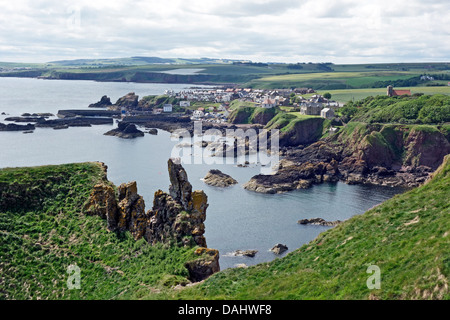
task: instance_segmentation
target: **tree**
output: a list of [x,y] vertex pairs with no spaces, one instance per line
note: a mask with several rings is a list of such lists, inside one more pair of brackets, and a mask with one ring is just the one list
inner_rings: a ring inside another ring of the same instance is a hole
[[331,99],[332,95],[328,92],[324,94],[323,97],[327,99]]

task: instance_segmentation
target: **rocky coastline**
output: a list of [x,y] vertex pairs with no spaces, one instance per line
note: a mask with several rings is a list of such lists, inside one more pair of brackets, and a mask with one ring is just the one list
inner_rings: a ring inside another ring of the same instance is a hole
[[244,185],[245,189],[262,193],[280,193],[299,189],[308,188],[315,184],[342,181],[349,184],[368,184],[384,186],[412,188],[420,185],[427,181],[430,175],[442,163],[444,156],[450,153],[450,143],[442,132],[435,130],[421,130],[423,128],[403,126],[364,125],[365,131],[334,135],[316,142],[304,148],[286,148],[282,151],[283,157],[275,174],[271,175],[257,175],[253,177]]
[[[143,197],[138,194],[136,181],[119,185],[116,193],[113,185],[106,180],[106,182],[95,185],[88,200],[85,205],[84,210],[85,214],[96,215],[106,219],[108,229],[112,232],[120,232],[129,231],[135,240],[143,238],[151,244],[163,243],[168,245],[199,246],[195,253],[199,258],[186,263],[185,267],[188,269],[191,281],[195,282],[203,280],[216,272],[220,271],[219,260],[219,251],[207,248],[206,240],[204,236],[205,229],[204,222],[206,218],[206,211],[208,207],[207,196],[203,191],[193,191],[185,170],[176,160],[168,159],[168,169],[171,186],[168,193],[159,190],[155,192],[152,209],[146,212]],[[106,175],[107,166],[101,164]]]

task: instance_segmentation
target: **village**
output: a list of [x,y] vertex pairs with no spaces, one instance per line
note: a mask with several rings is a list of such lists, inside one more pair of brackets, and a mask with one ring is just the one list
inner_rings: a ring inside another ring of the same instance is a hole
[[334,118],[336,110],[342,106],[337,102],[316,93],[314,89],[308,88],[284,89],[278,89],[270,90],[246,88],[226,88],[222,89],[193,89],[176,92],[172,90],[166,90],[164,94],[171,98],[175,98],[179,102],[177,106],[170,104],[165,104],[152,110],[154,114],[171,114],[177,109],[181,108],[191,115],[191,120],[221,123],[226,122],[232,110],[240,106],[267,108],[274,108],[278,107],[300,112],[301,115],[320,116],[329,119]]

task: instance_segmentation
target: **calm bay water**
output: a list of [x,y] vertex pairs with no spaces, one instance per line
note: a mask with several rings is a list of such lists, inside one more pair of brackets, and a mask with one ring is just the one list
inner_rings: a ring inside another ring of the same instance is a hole
[[[223,269],[242,263],[250,265],[274,259],[275,255],[267,250],[277,243],[287,244],[289,252],[312,240],[321,232],[326,231],[328,227],[297,225],[299,219],[319,217],[329,220],[344,220],[361,213],[404,190],[398,188],[352,185],[342,183],[317,185],[312,188],[283,194],[269,195],[255,193],[243,189],[242,185],[261,170],[258,166],[243,168],[232,165],[193,165],[184,165],[194,189],[203,189],[208,196],[209,207],[207,213],[205,238],[209,247],[220,250],[220,264]],[[50,128],[37,128],[33,134],[24,134],[20,132],[0,132],[0,168],[91,161],[102,161],[108,165],[108,179],[117,184],[137,180],[138,191],[144,198],[149,210],[151,206],[154,192],[160,189],[168,191],[169,182],[166,164],[176,143],[172,141],[169,133],[160,130],[157,136],[150,135],[131,140],[102,135],[114,125],[71,128],[65,130],[54,130]],[[104,82],[25,79],[18,78],[0,78],[0,113],[4,112],[10,116],[18,116],[25,112],[50,112],[56,114],[59,109],[86,108],[89,104],[97,101],[104,95],[108,95],[113,102],[129,92],[136,92],[140,97],[152,94],[161,94],[167,89],[179,91],[193,85],[169,84],[108,83]],[[209,170],[219,169],[235,178],[240,184],[224,189],[208,186],[201,180]],[[235,257],[229,254],[238,249],[255,249],[259,251],[255,258]],[[0,116],[2,123],[6,116]]]

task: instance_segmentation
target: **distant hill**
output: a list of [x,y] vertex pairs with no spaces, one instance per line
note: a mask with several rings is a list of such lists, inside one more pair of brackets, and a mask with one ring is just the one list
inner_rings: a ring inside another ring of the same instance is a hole
[[93,59],[84,59],[64,60],[50,61],[49,64],[60,66],[78,66],[80,67],[87,66],[138,66],[156,64],[229,64],[241,62],[249,62],[247,61],[228,59],[197,58],[164,58],[156,57],[134,56],[127,58],[115,58]]

